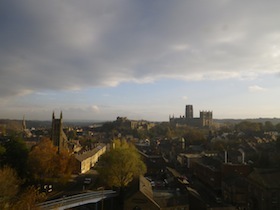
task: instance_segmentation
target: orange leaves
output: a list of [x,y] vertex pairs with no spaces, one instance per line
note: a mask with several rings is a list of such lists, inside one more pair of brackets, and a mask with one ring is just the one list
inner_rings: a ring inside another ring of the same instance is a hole
[[35,179],[58,178],[63,177],[65,174],[70,175],[68,174],[72,172],[71,162],[72,164],[72,159],[70,154],[66,151],[61,151],[58,155],[57,151],[57,147],[54,146],[51,140],[50,140],[46,138],[41,141],[33,148],[29,154],[29,159],[28,161],[30,169]]

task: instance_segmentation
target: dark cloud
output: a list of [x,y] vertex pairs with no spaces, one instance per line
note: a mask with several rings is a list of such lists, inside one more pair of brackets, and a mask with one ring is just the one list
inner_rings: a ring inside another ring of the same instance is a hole
[[272,73],[279,69],[280,43],[280,36],[279,23],[280,14],[277,9],[280,3],[276,1],[269,1],[241,2],[228,0],[169,2],[155,1],[128,1],[124,0],[100,2],[85,0],[80,1],[68,0],[59,0],[39,1],[35,0],[15,1],[0,1],[0,43],[1,47],[0,52],[0,97],[24,94],[34,91],[49,90],[63,90],[96,86],[113,86],[125,81],[148,82],[161,78],[202,79],[218,79]]

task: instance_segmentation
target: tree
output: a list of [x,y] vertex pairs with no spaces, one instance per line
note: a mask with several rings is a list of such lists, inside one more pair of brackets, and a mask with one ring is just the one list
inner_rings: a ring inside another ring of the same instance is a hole
[[36,181],[37,180],[52,177],[55,175],[55,171],[56,159],[57,150],[50,140],[45,138],[41,140],[38,144],[34,146],[29,154],[28,163],[30,169],[32,174]]
[[19,179],[15,170],[7,166],[5,166],[1,169],[0,170],[0,209],[8,209],[10,205],[11,201],[18,192],[19,190],[19,186],[21,183],[20,179]]
[[19,195],[17,200],[11,205],[11,209],[16,210],[20,209],[33,210],[38,210],[40,209],[36,204],[40,202],[43,202],[46,198],[46,197],[45,193],[41,193],[33,186],[29,186],[24,192]]
[[237,131],[241,131],[249,135],[254,135],[258,133],[263,130],[263,125],[262,123],[258,123],[247,121],[243,121],[237,124],[236,125],[236,129]]
[[205,142],[206,140],[205,136],[203,132],[197,129],[191,128],[189,128],[189,130],[188,128],[183,136],[186,140],[187,144],[194,144],[198,145]]
[[1,152],[0,153],[1,156],[0,161],[0,165],[5,166],[3,165],[8,165],[16,170],[18,175],[22,178],[26,175],[27,171],[28,150],[24,141],[18,136],[13,135],[9,139],[9,140],[4,143],[3,144],[2,148],[0,148]]
[[166,123],[162,123],[158,124],[149,130],[149,136],[152,138],[163,136],[169,139],[173,137],[174,136],[172,131],[173,131],[171,126],[169,125],[171,124],[164,122]]
[[61,181],[69,176],[72,172],[74,168],[73,163],[73,157],[66,151],[61,151],[58,155],[57,148],[53,145],[51,140],[46,138],[42,139],[36,146],[35,145],[29,154],[28,163],[31,173],[35,180],[42,180],[56,178],[61,178]]
[[124,188],[127,187],[130,182],[135,178],[146,173],[146,167],[142,160],[141,161],[140,155],[134,146],[134,145],[128,143],[124,140],[113,140],[113,149],[101,156],[100,161],[102,163],[102,167],[97,168],[99,175],[108,186],[112,187],[116,187],[120,189],[119,209],[123,209],[124,195]]
[[264,131],[275,131],[275,127],[272,123],[271,121],[266,121],[264,124]]
[[[1,145],[0,146],[0,157],[2,157],[5,153],[6,152],[6,148]],[[1,158],[0,159],[1,160]],[[1,161],[0,161],[0,162],[1,162]]]
[[113,149],[101,156],[100,160],[103,164],[103,167],[99,167],[98,170],[99,174],[108,186],[113,187],[123,188],[127,186],[133,179],[133,178],[143,174],[146,172],[146,167],[142,160],[141,161],[140,155],[132,144],[130,144],[123,140],[114,140],[113,145]]
[[276,131],[280,132],[280,123],[279,123],[275,125],[275,127]]
[[70,177],[72,173],[74,170],[75,164],[75,160],[74,156],[69,153],[69,152],[65,150],[61,150],[59,154],[56,154],[56,168],[55,172],[60,176],[61,181],[67,181]]
[[26,209],[34,210],[39,209],[35,206],[37,202],[45,200],[45,194],[43,193],[39,193],[39,191],[33,186],[31,186],[24,190],[21,189],[21,184],[23,184],[22,180],[17,176],[16,170],[13,169],[8,166],[4,166],[0,171],[0,209],[7,209],[11,210]]

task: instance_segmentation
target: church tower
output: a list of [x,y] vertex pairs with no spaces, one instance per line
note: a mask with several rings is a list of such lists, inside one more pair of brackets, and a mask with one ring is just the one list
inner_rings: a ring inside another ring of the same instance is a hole
[[52,126],[51,135],[51,139],[54,145],[54,146],[58,147],[58,152],[59,154],[61,150],[68,149],[67,146],[68,146],[67,143],[68,141],[66,136],[63,130],[62,116],[62,112],[60,113],[60,117],[59,119],[55,119],[55,115],[53,111],[52,120]]
[[26,130],[26,126],[25,117],[23,114],[22,126],[22,130],[25,131]]

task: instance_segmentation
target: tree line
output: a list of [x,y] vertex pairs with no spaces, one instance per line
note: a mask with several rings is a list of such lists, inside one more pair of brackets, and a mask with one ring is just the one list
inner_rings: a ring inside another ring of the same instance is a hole
[[38,186],[39,183],[54,182],[61,183],[65,183],[70,176],[74,168],[74,160],[72,155],[68,151],[63,151],[58,154],[57,149],[48,138],[44,138],[29,150],[20,135],[13,135],[1,139],[0,150],[0,209],[37,209],[36,203],[44,200],[46,197],[45,193],[41,192]]

